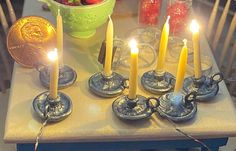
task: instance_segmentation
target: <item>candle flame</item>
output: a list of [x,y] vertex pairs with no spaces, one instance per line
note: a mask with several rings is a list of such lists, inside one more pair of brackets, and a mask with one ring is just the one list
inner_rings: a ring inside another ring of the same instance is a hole
[[131,41],[129,43],[130,49],[131,47],[131,52],[132,54],[135,53],[137,54],[139,51],[137,47],[137,43],[135,39],[131,39]]
[[200,32],[199,31],[199,29],[200,27],[196,20],[192,20],[190,27],[190,30],[194,33]]
[[57,60],[58,56],[58,53],[56,47],[54,50],[49,52],[48,54],[48,58],[50,61],[54,61]]

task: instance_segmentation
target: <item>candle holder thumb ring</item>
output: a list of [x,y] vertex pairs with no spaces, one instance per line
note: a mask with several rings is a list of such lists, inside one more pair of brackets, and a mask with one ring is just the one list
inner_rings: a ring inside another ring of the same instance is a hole
[[[155,108],[158,106],[159,106],[159,102],[157,98],[153,97],[147,98],[143,96],[139,95],[134,99],[129,99],[127,95],[125,95],[120,97],[113,102],[112,107],[113,111],[118,118],[124,120],[128,120],[132,121],[145,119],[151,116],[156,110]],[[152,101],[155,101],[155,105],[153,105]]]
[[210,77],[208,77],[204,75],[197,79],[193,77],[189,77],[184,80],[184,86],[183,88],[186,93],[188,93],[192,91],[196,91],[197,95],[196,99],[199,101],[209,101],[212,97],[216,96],[219,90],[219,84],[223,79],[223,74],[221,73],[217,73]]
[[35,97],[33,101],[33,108],[35,112],[42,120],[46,120],[49,122],[56,122],[60,121],[64,119],[71,114],[72,110],[72,102],[70,98],[65,94],[61,92],[58,92],[58,97],[55,99],[50,98],[49,93],[49,91],[45,91],[47,92],[44,92]]
[[173,92],[169,93],[167,93],[163,95],[159,98],[160,104],[157,108],[157,111],[159,114],[161,116],[175,122],[182,122],[187,121],[191,119],[196,115],[197,109],[197,105],[195,101],[196,99],[196,92],[192,92],[186,95],[185,95],[181,92],[177,93]]
[[128,79],[126,79],[121,75],[115,72],[111,72],[113,73],[109,76],[104,75],[102,72],[98,72],[90,77],[88,82],[89,88],[93,93],[99,96],[109,98],[111,97],[115,97],[121,94],[124,90],[124,89],[128,88],[128,84],[127,83]]
[[[70,86],[75,82],[77,78],[77,74],[75,70],[70,67],[66,65],[62,65],[64,66],[60,66],[59,71],[59,72],[58,89],[62,89],[66,88]],[[41,82],[41,83],[44,87],[49,88],[50,80],[50,70],[48,66],[45,67],[40,70],[39,71],[39,78]]]
[[160,74],[155,71],[156,70],[153,70],[146,72],[142,75],[141,79],[141,83],[145,90],[154,94],[162,94],[171,91],[174,87],[175,80],[174,76],[170,73],[168,72],[160,73]]

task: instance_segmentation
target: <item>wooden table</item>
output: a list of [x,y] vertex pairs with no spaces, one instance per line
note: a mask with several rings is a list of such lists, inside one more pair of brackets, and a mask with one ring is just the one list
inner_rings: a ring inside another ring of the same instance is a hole
[[[99,28],[95,36],[89,39],[75,39],[66,35],[64,36],[65,44],[65,63],[77,70],[78,78],[74,85],[61,91],[70,96],[73,102],[73,110],[71,115],[66,119],[58,123],[48,125],[44,130],[42,137],[40,141],[39,149],[44,151],[55,150],[59,151],[64,150],[70,151],[75,150],[100,150],[143,149],[168,148],[184,148],[200,146],[199,144],[187,138],[175,130],[172,124],[166,120],[161,118],[158,114],[153,114],[150,119],[136,122],[125,122],[120,120],[113,114],[111,105],[115,98],[107,99],[98,97],[92,94],[88,88],[88,78],[93,74],[101,70],[101,66],[97,62],[98,51],[105,34],[105,25]],[[41,122],[32,109],[32,101],[36,95],[46,90],[40,83],[38,76],[38,72],[34,69],[26,69],[15,63],[13,75],[7,116],[6,121],[4,141],[8,143],[17,143],[17,151],[32,151],[36,136],[41,126]],[[215,99],[205,103],[198,103],[198,113],[194,119],[185,123],[175,124],[179,129],[203,141],[214,151],[218,150],[219,146],[224,146],[227,142],[227,138],[231,136],[236,136],[236,110],[224,82],[221,82],[219,93]],[[115,10],[116,17],[113,17],[115,33],[118,36],[124,38],[130,30],[137,26],[137,15],[126,16],[118,15],[128,10],[132,12],[137,12],[137,0],[124,0],[117,2]],[[56,23],[50,12],[44,12],[41,8],[42,4],[36,1],[29,0],[25,0],[23,16],[32,15],[38,15],[43,16],[54,23]],[[213,59],[212,55],[208,44],[203,36],[201,39],[201,48],[203,53]],[[176,73],[176,63],[166,62],[166,69],[175,75]],[[151,67],[139,69],[139,79],[145,71],[155,68],[155,63]],[[143,90],[139,82],[138,93],[149,97],[151,94]],[[126,77],[129,73],[129,69],[119,69],[116,71],[121,73]],[[213,60],[214,66],[212,71],[217,72],[218,70]],[[193,73],[188,72],[188,76]],[[206,151],[206,148],[201,149]]]

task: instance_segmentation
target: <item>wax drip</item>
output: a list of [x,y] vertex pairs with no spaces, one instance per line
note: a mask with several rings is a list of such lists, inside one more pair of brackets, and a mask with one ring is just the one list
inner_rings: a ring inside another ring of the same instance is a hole
[[205,143],[190,135],[185,132],[184,133],[181,129],[177,128],[176,124],[171,120],[167,118],[166,118],[171,124],[175,129],[176,131],[180,133],[186,137],[191,139],[196,142],[200,144],[204,147],[209,151],[211,151],[211,150]]

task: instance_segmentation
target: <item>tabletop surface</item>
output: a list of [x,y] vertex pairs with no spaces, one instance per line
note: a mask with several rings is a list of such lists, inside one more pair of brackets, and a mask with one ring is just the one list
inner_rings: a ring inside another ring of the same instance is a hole
[[[137,140],[161,140],[184,139],[184,136],[177,132],[172,125],[167,120],[163,119],[157,114],[153,114],[150,119],[134,122],[127,122],[119,120],[112,112],[111,104],[116,98],[105,99],[92,95],[88,88],[88,78],[95,73],[101,71],[101,66],[97,61],[97,56],[101,43],[104,38],[106,24],[99,29],[94,37],[87,39],[75,39],[65,34],[64,39],[65,46],[64,55],[65,64],[69,65],[75,69],[78,75],[78,79],[74,85],[61,91],[67,94],[72,99],[73,105],[73,110],[71,115],[63,121],[53,124],[48,125],[44,130],[41,140],[45,142],[71,142],[94,141],[114,141]],[[15,63],[13,74],[11,89],[5,128],[5,132],[4,141],[12,143],[17,143],[34,142],[36,136],[42,124],[41,120],[36,116],[32,108],[32,102],[34,97],[47,90],[39,83],[38,72],[34,69],[30,69],[24,68]],[[236,136],[236,112],[235,107],[231,99],[224,82],[221,82],[219,94],[212,100],[206,103],[198,103],[198,111],[196,117],[190,121],[176,125],[181,130],[198,138],[216,138],[230,136]],[[137,14],[126,15],[122,16],[126,10],[137,12],[138,5],[136,0],[130,0],[128,1],[117,1],[113,18],[115,35],[121,37],[126,36],[128,32],[137,26]],[[42,3],[30,0],[25,0],[23,16],[34,15],[39,15],[44,17],[55,23],[55,19],[52,17],[50,12],[43,12],[41,7]],[[201,42],[201,49],[203,54],[213,58],[207,42],[202,35]],[[177,63],[166,62],[166,69],[175,75],[176,71]],[[143,90],[139,81],[138,93],[147,97],[153,95]],[[141,68],[139,71],[139,79],[144,72],[153,69],[156,63],[147,68]],[[128,77],[129,73],[129,69],[118,69],[117,71]],[[217,72],[218,70],[213,59],[214,64],[213,71]],[[187,76],[192,75],[189,71]],[[126,90],[123,94],[127,94]]]

